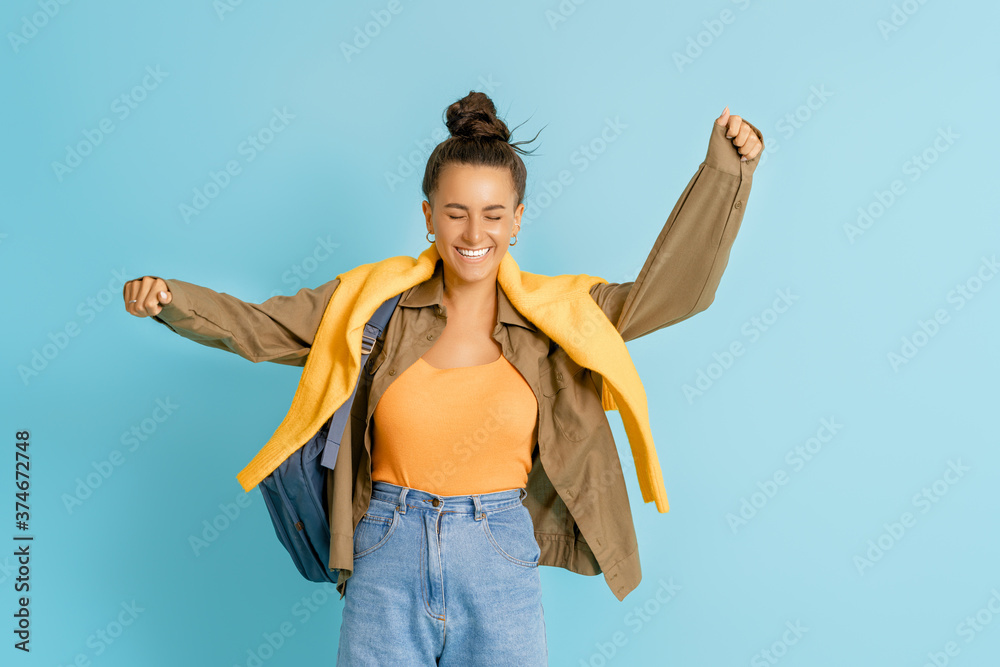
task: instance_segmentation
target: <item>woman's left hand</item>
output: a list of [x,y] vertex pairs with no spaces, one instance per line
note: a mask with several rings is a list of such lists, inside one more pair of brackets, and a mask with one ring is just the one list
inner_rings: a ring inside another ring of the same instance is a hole
[[745,123],[740,116],[730,114],[727,105],[715,124],[727,126],[726,136],[731,139],[741,156],[740,160],[745,161],[755,158],[762,149],[762,143],[749,124]]

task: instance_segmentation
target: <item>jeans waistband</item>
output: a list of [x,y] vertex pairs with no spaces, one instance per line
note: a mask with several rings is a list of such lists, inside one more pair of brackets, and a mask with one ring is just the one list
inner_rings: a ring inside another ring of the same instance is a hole
[[441,495],[410,487],[405,487],[380,480],[372,481],[372,499],[395,504],[403,514],[408,509],[415,508],[438,512],[444,511],[479,515],[483,511],[497,511],[521,504],[528,492],[523,487],[481,494],[453,495]]

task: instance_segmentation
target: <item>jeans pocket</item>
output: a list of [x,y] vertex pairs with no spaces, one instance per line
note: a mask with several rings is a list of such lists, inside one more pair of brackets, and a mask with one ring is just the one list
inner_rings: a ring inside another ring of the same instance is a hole
[[394,505],[383,501],[371,500],[369,504],[369,508],[356,526],[353,538],[353,552],[354,560],[367,556],[381,548],[390,539],[400,520],[398,511]]
[[507,560],[517,565],[528,568],[538,567],[540,556],[540,548],[534,536],[533,523],[528,509],[522,503],[511,508],[493,512],[484,513],[482,523],[484,531],[490,543],[497,552]]

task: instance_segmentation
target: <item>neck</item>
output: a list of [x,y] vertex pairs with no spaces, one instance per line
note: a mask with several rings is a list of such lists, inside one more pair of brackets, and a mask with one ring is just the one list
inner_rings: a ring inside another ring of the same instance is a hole
[[473,282],[462,281],[445,267],[443,278],[444,283],[443,300],[445,307],[452,313],[460,313],[464,316],[479,316],[489,319],[495,319],[497,310],[497,282],[496,275]]

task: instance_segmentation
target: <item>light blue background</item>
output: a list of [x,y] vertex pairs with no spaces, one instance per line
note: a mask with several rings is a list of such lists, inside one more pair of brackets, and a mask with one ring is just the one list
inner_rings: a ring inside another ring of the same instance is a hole
[[[672,509],[665,515],[642,503],[620,417],[608,413],[623,458],[641,554],[643,583],[621,603],[598,578],[543,567],[544,604],[552,665],[924,665],[935,652],[939,664],[992,666],[1000,653],[997,394],[999,280],[975,281],[1000,244],[996,210],[997,49],[995,3],[585,2],[554,24],[557,2],[400,2],[401,11],[349,60],[341,50],[387,3],[245,2],[220,15],[211,2],[51,4],[59,13],[24,28],[45,3],[17,0],[3,7],[0,260],[3,282],[3,411],[5,532],[13,538],[14,432],[31,430],[31,654],[21,655],[6,632],[2,664],[70,665],[80,654],[100,666],[243,665],[284,622],[295,631],[263,665],[334,665],[343,601],[300,578],[274,534],[258,491],[245,496],[235,477],[276,428],[291,402],[300,371],[202,347],[123,311],[120,279],[152,274],[201,284],[254,302],[319,284],[358,264],[425,249],[420,180],[448,104],[475,89],[490,94],[519,141],[543,129],[527,162],[529,204],[566,168],[575,181],[524,225],[514,255],[523,269],[540,273],[589,273],[620,283],[634,278],[680,193],[704,156],[712,124],[725,105],[763,130],[768,150],[756,171],[746,215],[713,306],[694,318],[629,344],[650,400],[653,431]],[[232,159],[243,171],[189,223],[177,209]],[[115,129],[61,181],[51,166],[107,117]],[[275,107],[295,116],[253,162],[238,150],[241,142],[267,125]],[[116,449],[125,461],[71,512],[64,498]],[[692,401],[682,390],[737,340],[746,350]],[[241,496],[250,504],[197,556],[188,541]],[[940,308],[949,318],[896,370],[887,359]],[[815,435],[825,417],[843,426],[801,469],[785,455]],[[599,135],[609,118],[627,126],[584,171],[572,155]],[[9,628],[16,601],[13,541],[0,562],[0,603]],[[851,243],[845,230],[896,181],[901,194]],[[142,83],[146,68],[160,68],[164,77],[124,119],[113,101]],[[120,438],[153,416],[158,400],[178,406],[133,452]],[[771,306],[781,289],[798,297],[755,341],[743,329]],[[41,371],[23,380],[18,369],[74,323],[77,328]],[[94,641],[132,601],[143,609],[110,645]],[[299,284],[286,278],[320,247],[320,239],[338,248]],[[728,520],[746,498],[760,505],[754,517],[733,531]],[[418,168],[391,188],[386,178],[414,150]],[[889,549],[868,568],[856,564],[879,539]],[[786,482],[769,498],[752,494],[783,470]],[[968,281],[976,296],[960,308],[948,294]],[[897,539],[886,530],[907,511],[915,518]],[[937,482],[936,503],[914,504],[914,497]],[[935,162],[914,173],[911,159],[925,152]],[[950,460],[969,470],[944,482]],[[300,600],[314,593],[318,602],[306,618]],[[898,31],[880,31],[897,8]],[[697,56],[678,67],[675,53]],[[934,141],[950,128],[953,142]]]

